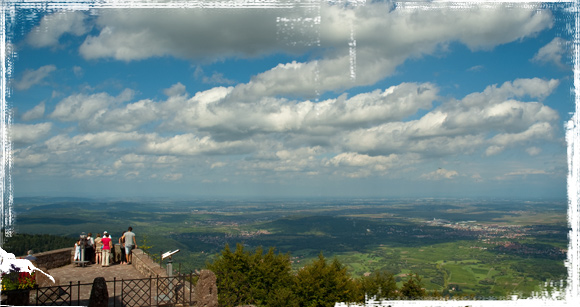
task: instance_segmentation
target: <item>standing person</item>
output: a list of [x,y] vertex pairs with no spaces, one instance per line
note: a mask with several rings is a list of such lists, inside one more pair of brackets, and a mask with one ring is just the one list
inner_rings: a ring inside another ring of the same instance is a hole
[[75,243],[74,248],[75,253],[74,256],[74,261],[80,261],[81,247],[81,242],[79,238]]
[[37,261],[37,256],[36,258],[33,254],[33,250],[30,250],[27,252],[27,256],[23,258],[31,261]]
[[101,241],[103,245],[103,255],[102,253],[103,259],[103,267],[107,267],[109,266],[111,247],[112,249],[112,244],[111,239],[106,231],[104,231],[103,236],[104,236]]
[[86,240],[86,249],[85,251],[86,255],[86,259],[83,259],[89,261],[91,264],[95,262],[94,259],[95,255],[94,250],[94,238],[92,238],[92,233],[88,233]]
[[95,243],[94,247],[95,251],[95,263],[97,264],[101,264],[102,266],[102,249],[103,247],[101,235],[98,233],[96,238],[95,239]]
[[128,231],[123,234],[123,238],[125,243],[125,252],[127,259],[128,264],[132,264],[132,249],[137,247],[135,236],[135,235],[132,231],[132,227],[128,227]]
[[125,235],[126,231],[124,231],[119,239],[120,253],[120,258],[121,264],[127,264],[127,261],[125,249],[125,240],[124,233]]

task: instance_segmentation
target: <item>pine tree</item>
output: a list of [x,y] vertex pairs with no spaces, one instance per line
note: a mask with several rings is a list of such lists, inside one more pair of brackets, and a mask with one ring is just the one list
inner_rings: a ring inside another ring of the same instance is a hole
[[357,288],[356,284],[347,271],[346,267],[335,258],[329,265],[321,252],[318,260],[303,268],[297,273],[294,292],[299,301],[299,306],[310,307],[331,307],[337,302],[353,302],[357,300]]
[[409,274],[409,279],[402,285],[401,292],[402,297],[409,300],[414,300],[423,299],[426,295],[426,291],[422,287],[421,279],[417,273],[414,279],[412,274]]
[[379,272],[374,272],[369,276],[362,277],[360,280],[361,289],[363,297],[363,299],[365,294],[369,297],[376,297],[376,299],[392,299],[398,295],[397,290],[398,290],[394,276],[390,273],[385,271],[377,271]]

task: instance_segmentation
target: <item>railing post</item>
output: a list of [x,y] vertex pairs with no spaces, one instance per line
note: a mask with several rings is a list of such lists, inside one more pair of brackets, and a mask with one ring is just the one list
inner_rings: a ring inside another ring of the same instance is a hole
[[77,305],[80,305],[80,281],[81,280],[77,281]]
[[72,281],[69,282],[69,287],[70,291],[69,300],[70,306],[72,306],[72,291],[73,293],[72,285]]
[[116,307],[116,277],[114,277],[113,282],[113,298],[114,306]]
[[156,280],[156,291],[157,305],[159,305],[159,275],[157,275]]
[[152,288],[152,279],[150,274],[149,281],[149,292],[150,302],[150,306],[153,306],[152,295],[151,286]]
[[123,306],[124,302],[124,280],[122,277],[121,282],[121,295],[120,293],[121,301],[121,306]]

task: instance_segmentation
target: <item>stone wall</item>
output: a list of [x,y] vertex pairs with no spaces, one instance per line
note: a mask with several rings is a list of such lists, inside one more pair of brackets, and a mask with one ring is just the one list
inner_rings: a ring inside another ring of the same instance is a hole
[[37,259],[36,266],[40,268],[44,268],[49,270],[54,268],[61,267],[67,265],[71,263],[74,256],[73,248],[64,248],[45,252],[37,253],[33,254]]
[[154,262],[151,258],[140,249],[135,249],[131,252],[133,253],[132,258],[132,265],[144,276],[154,276],[167,277],[167,273],[165,269],[161,267],[158,263]]

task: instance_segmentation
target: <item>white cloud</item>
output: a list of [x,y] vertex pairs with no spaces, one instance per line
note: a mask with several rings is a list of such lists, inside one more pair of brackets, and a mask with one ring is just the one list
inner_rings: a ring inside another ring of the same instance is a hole
[[554,127],[550,124],[546,122],[539,122],[541,123],[536,123],[531,126],[526,130],[522,132],[516,133],[502,133],[495,136],[491,138],[490,142],[498,146],[512,146],[523,143],[528,142],[532,140],[549,140],[553,137],[554,131]]
[[559,37],[556,37],[549,43],[543,47],[536,53],[532,59],[532,61],[538,62],[546,64],[546,63],[553,64],[561,68],[565,68],[566,66],[562,61],[562,57],[568,55],[567,42],[563,39]]
[[82,67],[78,66],[74,66],[73,68],[73,72],[75,76],[80,78],[81,77],[84,75],[84,71]]
[[344,96],[319,102],[305,101],[289,101],[285,99],[265,98],[252,101],[238,101],[235,90],[223,88],[217,88],[197,94],[189,100],[180,102],[182,107],[173,106],[172,108],[179,111],[171,122],[171,126],[223,130],[243,134],[285,132],[291,132],[328,135],[335,133],[347,127],[356,127],[367,126],[379,123],[399,120],[414,114],[420,109],[428,109],[437,97],[437,88],[430,84],[403,83],[397,86],[393,86],[383,91],[379,90],[361,94],[348,98]]
[[20,79],[14,82],[14,87],[18,90],[26,90],[37,84],[39,84],[53,72],[57,69],[55,65],[46,65],[41,67],[36,70],[26,70],[23,74]]
[[[273,96],[284,95],[307,97],[311,98],[328,91],[338,91],[361,85],[370,85],[392,74],[397,66],[409,59],[444,51],[449,43],[456,41],[462,42],[473,50],[485,49],[533,35],[552,26],[553,18],[551,12],[532,5],[516,7],[501,4],[493,6],[469,6],[460,11],[447,6],[434,9],[414,9],[404,10],[394,7],[392,3],[375,3],[352,7],[322,3],[320,13],[321,23],[313,22],[310,30],[297,26],[295,31],[312,32],[322,44],[323,57],[317,60],[301,63],[296,62],[279,65],[254,77],[250,82],[237,88],[240,97],[248,98],[265,95]],[[81,55],[88,59],[107,57],[125,61],[129,61],[168,55],[188,59],[200,59],[207,62],[236,57],[247,58],[275,52],[291,53],[313,48],[319,44],[289,44],[276,30],[278,17],[288,15],[292,17],[309,16],[303,9],[283,10],[273,9],[235,10],[235,14],[228,14],[221,10],[206,10],[136,9],[129,12],[114,9],[100,11],[97,22],[100,32],[98,36],[88,36],[80,49]],[[356,36],[356,79],[351,76],[351,57],[349,48],[351,25]],[[218,73],[205,81],[229,82]]]
[[86,15],[81,11],[66,11],[62,12],[59,12],[49,15],[43,17],[39,25],[34,28],[28,35],[26,39],[27,43],[34,47],[57,47],[59,44],[59,39],[63,34],[68,33],[78,36],[82,35],[88,32],[90,29],[85,23]]
[[52,129],[52,123],[41,123],[32,125],[20,124],[16,123],[10,126],[10,131],[11,139],[14,143],[19,144],[31,144],[43,138],[47,137],[50,133]]
[[526,149],[526,152],[531,156],[535,156],[539,155],[542,151],[542,149],[538,147],[530,147]]
[[216,163],[212,163],[210,167],[211,169],[224,167],[228,164],[224,162],[214,162]]
[[127,133],[123,132],[119,132],[105,131],[105,132],[81,134],[70,137],[66,135],[56,135],[45,142],[47,149],[56,153],[65,153],[65,152],[82,150],[85,148],[106,148],[124,141],[140,141],[145,140],[151,137],[150,135],[143,135],[136,132],[131,132]]
[[432,110],[419,119],[406,122],[399,121],[389,122],[365,129],[354,130],[347,132],[344,138],[344,145],[347,150],[362,153],[385,154],[405,152],[409,151],[429,155],[468,154],[484,146],[488,146],[487,155],[497,154],[506,147],[526,143],[551,140],[559,117],[556,111],[538,102],[525,102],[513,100],[512,97],[546,97],[558,83],[553,80],[522,79],[511,82],[507,82],[499,88],[494,86],[486,88],[482,93],[473,93],[460,100],[451,100]]
[[224,77],[223,73],[221,73],[214,71],[212,75],[208,77],[200,66],[197,66],[195,72],[194,71],[194,76],[196,80],[200,80],[205,84],[217,84],[232,85],[236,83],[235,81]]
[[370,168],[377,171],[384,172],[391,168],[396,164],[401,163],[398,155],[394,154],[387,156],[371,156],[351,152],[347,153],[342,153],[334,157],[327,162],[327,165],[332,165],[336,167],[343,167]]
[[514,179],[519,180],[523,178],[525,179],[526,178],[530,176],[545,175],[551,175],[551,173],[544,170],[526,168],[528,169],[520,169],[510,172],[504,174],[500,176],[495,177],[494,179],[499,180],[512,180]]
[[482,65],[475,65],[477,66],[473,66],[468,69],[467,70],[467,71],[478,72],[484,69],[484,66]]
[[45,112],[45,104],[46,103],[42,102],[36,106],[32,109],[24,113],[20,118],[24,121],[29,121],[39,119],[43,117]]
[[454,170],[448,170],[441,168],[440,168],[435,171],[428,173],[423,174],[419,177],[429,180],[452,179],[458,176],[458,172]]
[[185,94],[186,94],[186,88],[182,83],[178,82],[170,87],[170,88],[164,90],[164,94],[169,97],[177,96],[181,96]]
[[166,138],[158,137],[148,140],[143,146],[143,151],[148,154],[185,156],[207,154],[229,154],[236,153],[236,154],[248,152],[251,146],[248,142],[236,141],[217,142],[209,137],[199,137],[193,134],[182,134]]
[[165,174],[163,178],[168,181],[175,181],[179,180],[183,178],[183,174],[181,173],[174,173],[172,174]]
[[102,113],[96,113],[94,117],[84,123],[84,126],[92,131],[95,131],[106,127],[107,129],[128,132],[138,130],[143,125],[156,120],[161,119],[159,115],[156,103],[150,100],[143,100],[128,104],[120,108],[110,109],[107,110]]
[[66,122],[73,121],[77,121],[81,122],[85,120],[103,115],[109,107],[117,103],[123,102],[131,99],[132,95],[132,91],[128,90],[124,90],[118,97],[113,97],[106,93],[99,93],[90,95],[82,94],[76,94],[68,97],[59,102],[49,117],[55,119]]
[[44,164],[48,162],[51,156],[47,153],[37,153],[28,149],[21,150],[17,149],[13,153],[13,158],[14,166],[19,167],[17,168],[23,167],[21,168],[30,167],[35,167]]
[[130,11],[117,9],[100,10],[97,25],[100,30],[99,36],[89,36],[80,48],[81,55],[88,59],[110,57],[120,60],[129,61],[167,55],[192,59],[209,57],[213,59],[227,57],[251,57],[266,54],[278,48],[276,41],[276,17],[280,12],[275,9],[236,10],[235,15],[225,10],[216,9],[210,10],[166,9],[134,9]]

